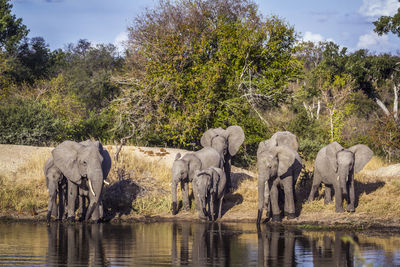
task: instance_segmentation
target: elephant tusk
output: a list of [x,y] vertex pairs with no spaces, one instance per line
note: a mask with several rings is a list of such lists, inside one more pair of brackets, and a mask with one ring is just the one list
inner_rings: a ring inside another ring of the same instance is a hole
[[340,177],[338,175],[337,177],[337,181],[339,181]]
[[90,180],[91,179],[88,180],[89,188],[91,192],[94,196],[95,198],[96,196],[94,190],[93,192],[92,184]]
[[104,180],[104,184],[109,185],[111,184],[107,181],[105,180]]

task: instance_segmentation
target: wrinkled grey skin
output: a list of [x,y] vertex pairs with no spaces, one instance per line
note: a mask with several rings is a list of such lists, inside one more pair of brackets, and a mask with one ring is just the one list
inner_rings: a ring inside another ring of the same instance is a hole
[[207,130],[202,136],[200,142],[203,147],[212,147],[218,151],[218,152],[224,160],[224,169],[227,181],[227,187],[228,189],[232,187],[230,174],[231,170],[231,160],[232,156],[236,155],[241,145],[243,144],[245,137],[243,129],[239,126],[235,125],[233,126],[229,126],[226,130],[220,127]]
[[[177,187],[178,183],[181,183],[181,188],[183,201],[183,205],[184,209],[189,210],[189,182],[192,182],[196,172],[194,171],[212,167],[216,167],[220,168],[222,164],[222,160],[219,153],[214,149],[210,147],[206,147],[196,152],[189,153],[181,157],[180,153],[177,154],[174,162],[172,168],[172,180],[171,184],[172,190],[172,213],[174,216],[177,212]],[[196,203],[197,199],[196,187],[192,186],[193,191],[195,198]],[[196,208],[199,207],[197,203]]]
[[111,167],[111,160],[107,151],[102,146],[100,142],[94,142],[89,140],[81,143],[79,143],[72,141],[65,141],[59,145],[52,151],[52,155],[55,165],[67,179],[68,185],[68,220],[73,221],[75,220],[75,201],[78,194],[78,187],[86,190],[92,186],[93,192],[90,189],[88,194],[89,202],[88,210],[86,213],[85,219],[87,222],[90,218],[95,221],[99,220],[100,213],[98,208],[101,203],[101,196],[103,188],[104,179],[106,178]]
[[[222,206],[225,190],[226,182],[226,178],[225,174],[222,169],[213,167],[201,170],[196,170],[194,179],[193,180],[193,186],[197,186],[197,194],[201,208],[205,216],[211,215],[211,220],[215,222],[215,211],[214,204],[218,202],[218,219],[221,218]],[[208,214],[206,207],[208,204]]]
[[363,167],[367,164],[374,154],[366,145],[359,144],[346,149],[344,149],[338,142],[332,142],[332,143],[322,148],[318,153],[315,162],[313,182],[312,188],[309,196],[308,201],[313,201],[315,193],[322,181],[326,185],[325,190],[325,204],[330,203],[331,201],[331,187],[333,187],[335,194],[335,202],[336,212],[343,212],[344,210],[342,206],[343,200],[343,195],[347,195],[348,204],[347,211],[351,212],[355,212],[354,202],[355,204],[354,173],[361,171]]
[[[106,180],[108,175],[111,168],[111,158],[108,152],[102,145],[99,141],[86,140],[79,143],[85,146],[93,144],[97,146],[101,155],[103,156],[102,168],[104,179],[104,183],[109,183]],[[87,198],[90,202],[90,195],[88,185],[78,187],[79,203],[79,212],[78,217],[84,219],[87,212],[86,201]],[[103,218],[104,213],[103,210],[103,205],[102,198],[100,198],[97,209],[95,209],[92,215],[92,220],[96,221],[99,219]]]
[[[64,217],[64,209],[66,206],[67,187],[67,183],[66,179],[58,168],[54,164],[53,158],[51,156],[46,162],[44,168],[44,172],[46,183],[48,189],[49,195],[48,207],[47,218],[47,222],[49,222],[52,215],[60,220]],[[59,201],[60,205],[57,205],[57,195]]]
[[283,187],[285,197],[284,210],[290,220],[295,217],[294,187],[302,168],[302,162],[300,157],[296,150],[298,145],[296,136],[288,132],[278,132],[269,139],[260,143],[258,148],[257,155],[258,181],[258,209],[257,224],[261,222],[262,212],[264,208],[269,212],[269,201],[272,207],[273,221],[279,221],[281,212],[279,207],[278,198],[278,186]]

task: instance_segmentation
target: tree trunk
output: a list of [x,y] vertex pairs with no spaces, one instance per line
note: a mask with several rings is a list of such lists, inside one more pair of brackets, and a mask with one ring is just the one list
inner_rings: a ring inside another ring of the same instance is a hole
[[330,121],[331,135],[331,142],[335,141],[334,140],[334,129],[333,120],[333,116],[335,111],[330,109],[329,110]]

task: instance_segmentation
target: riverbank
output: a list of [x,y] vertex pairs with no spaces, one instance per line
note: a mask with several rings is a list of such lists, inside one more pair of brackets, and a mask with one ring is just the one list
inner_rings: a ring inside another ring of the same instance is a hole
[[[107,210],[108,219],[112,222],[155,221],[171,221],[175,220],[198,221],[198,216],[194,210],[186,211],[181,210],[174,217],[171,213],[170,169],[177,153],[185,154],[187,151],[175,149],[125,146],[121,150],[118,163],[113,162],[113,166],[108,179],[112,182],[105,190],[104,200],[108,203]],[[304,203],[310,191],[312,179],[312,164],[306,162],[306,167],[302,172],[296,185],[297,211],[298,218],[291,220],[283,219],[282,224],[311,226],[316,227],[341,227],[365,229],[378,228],[400,228],[400,176],[386,176],[379,174],[378,170],[386,165],[379,159],[374,157],[372,161],[366,165],[365,170],[356,175],[356,213],[335,213],[334,204],[324,205],[322,197],[324,188],[319,189],[319,197],[311,203]],[[0,219],[7,220],[25,220],[44,221],[46,212],[48,196],[42,169],[45,162],[51,153],[51,148],[8,145],[0,145],[0,213]],[[232,166],[233,192],[226,195],[223,207],[223,216],[220,222],[255,222],[257,215],[257,180],[255,169],[245,170]],[[113,159],[116,150],[115,146],[106,146]],[[177,199],[181,199],[179,190]]]

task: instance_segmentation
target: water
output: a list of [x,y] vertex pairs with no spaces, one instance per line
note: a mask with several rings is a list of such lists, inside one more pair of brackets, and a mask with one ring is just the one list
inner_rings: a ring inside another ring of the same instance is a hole
[[400,266],[400,234],[341,231],[312,231],[265,225],[258,232],[255,224],[229,224],[175,223],[161,223],[104,224],[94,225],[79,224],[72,225],[53,223],[49,226],[45,224],[21,223],[0,223],[0,266],[7,266],[135,266],[165,266],[176,265],[203,266],[362,266],[369,264],[376,266]]

